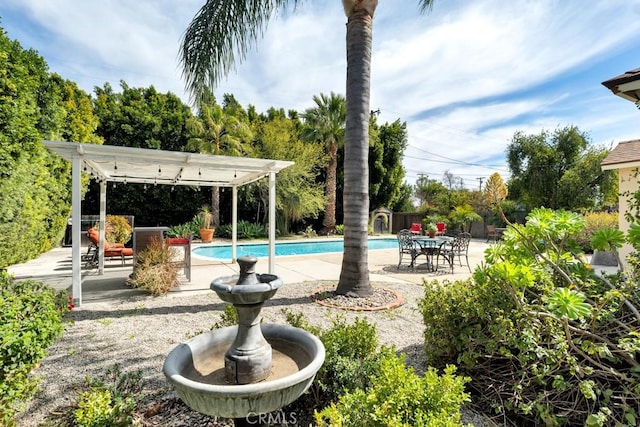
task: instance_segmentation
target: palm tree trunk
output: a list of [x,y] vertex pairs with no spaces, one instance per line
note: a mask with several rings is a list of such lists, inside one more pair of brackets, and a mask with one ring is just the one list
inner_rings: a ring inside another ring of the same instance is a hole
[[219,230],[220,214],[220,188],[217,186],[212,186],[212,197],[211,210],[213,221],[213,227]]
[[369,142],[368,135],[370,108],[370,85],[372,30],[372,18],[376,2],[365,2],[370,8],[369,12],[363,6],[356,6],[348,17],[346,42],[347,64],[345,149],[344,166],[344,221],[345,229],[343,262],[336,293],[349,296],[360,297],[371,295],[373,291],[369,280],[368,261],[368,218],[369,204],[368,187],[369,181],[368,158]]
[[329,161],[326,170],[325,197],[326,197],[323,225],[326,232],[334,232],[336,228],[336,185],[337,177],[336,179],[337,171],[337,144],[331,141],[329,149]]

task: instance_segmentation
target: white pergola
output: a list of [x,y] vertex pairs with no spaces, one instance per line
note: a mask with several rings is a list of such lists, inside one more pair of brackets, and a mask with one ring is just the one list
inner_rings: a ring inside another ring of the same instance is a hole
[[209,155],[183,152],[177,152],[106,145],[87,144],[72,142],[42,141],[46,147],[72,163],[72,296],[75,305],[80,306],[82,302],[81,247],[81,172],[89,174],[100,183],[100,223],[99,274],[103,274],[104,262],[104,224],[106,216],[106,187],[108,182],[151,184],[230,187],[232,191],[232,261],[236,260],[237,232],[237,188],[265,177],[269,176],[269,273],[275,273],[275,192],[276,174],[283,169],[295,163],[290,161]]

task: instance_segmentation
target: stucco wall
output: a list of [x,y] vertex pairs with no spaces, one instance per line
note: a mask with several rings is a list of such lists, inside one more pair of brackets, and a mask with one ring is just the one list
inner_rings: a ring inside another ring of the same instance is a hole
[[[624,194],[628,192],[634,193],[638,187],[638,183],[637,178],[633,175],[635,175],[636,168],[624,168],[619,170],[619,190],[620,194]],[[627,196],[620,195],[619,198],[619,229],[626,233],[629,228],[629,224],[624,215],[627,211],[629,207]],[[627,265],[625,259],[633,250],[632,246],[626,242],[620,251],[620,256],[626,268]]]

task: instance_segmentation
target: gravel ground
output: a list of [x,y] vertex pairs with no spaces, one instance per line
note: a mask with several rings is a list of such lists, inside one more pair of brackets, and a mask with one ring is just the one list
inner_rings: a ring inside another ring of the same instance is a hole
[[[33,373],[41,377],[41,391],[18,418],[18,427],[39,426],[48,415],[61,412],[75,402],[78,386],[85,377],[99,377],[117,362],[125,372],[141,370],[147,383],[144,392],[147,397],[144,408],[139,415],[144,426],[203,426],[232,425],[226,420],[216,420],[191,411],[179,401],[162,373],[162,366],[167,355],[175,346],[206,330],[219,321],[225,304],[213,293],[194,294],[171,293],[164,297],[139,297],[125,301],[87,304],[73,310],[69,315],[70,321],[63,336],[49,349],[49,355]],[[376,311],[354,311],[340,310],[313,302],[310,297],[315,290],[335,284],[330,282],[307,282],[283,285],[261,311],[265,323],[286,323],[283,309],[304,313],[308,323],[329,327],[337,314],[350,321],[360,316],[377,325],[380,342],[387,345],[395,345],[398,350],[406,354],[408,363],[421,372],[423,328],[417,302],[422,296],[422,287],[414,284],[382,283],[373,284],[400,293],[405,304],[392,310]],[[490,425],[484,418],[465,410],[464,421],[479,427]]]

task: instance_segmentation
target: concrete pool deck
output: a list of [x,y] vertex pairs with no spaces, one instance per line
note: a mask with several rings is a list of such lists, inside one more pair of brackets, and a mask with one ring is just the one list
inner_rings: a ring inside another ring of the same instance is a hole
[[[424,257],[419,257],[417,267],[413,270],[409,269],[406,260],[398,270],[398,249],[384,249],[382,250],[370,250],[368,255],[370,280],[379,283],[388,282],[420,285],[425,280],[460,280],[470,277],[469,269],[465,266],[455,265],[453,274],[445,267],[436,272],[430,272],[424,268]],[[99,275],[97,269],[82,269],[82,304],[101,303],[148,295],[144,292],[126,285],[126,281],[132,270],[132,261],[128,260],[123,267],[119,260],[105,261],[104,275]],[[275,273],[287,284],[315,281],[337,281],[340,275],[343,253],[285,256],[275,256]],[[19,280],[32,278],[49,284],[57,289],[71,289],[71,247],[58,247],[26,263],[10,266],[6,269]],[[239,268],[237,263],[214,261],[192,256],[191,280],[187,281],[185,276],[180,274],[180,284],[172,289],[167,296],[178,296],[186,293],[191,294],[212,292],[209,288],[211,281],[219,277],[237,274]],[[469,248],[469,261],[472,271],[484,258],[484,251],[491,245],[482,239],[472,239]],[[258,260],[256,271],[260,273],[268,273],[268,258]]]
[[[398,249],[382,249],[368,252],[370,277],[371,282],[389,282],[413,284],[421,284],[424,280],[439,279],[456,280],[470,277],[469,268],[456,265],[452,275],[449,268],[434,272],[427,271],[421,263],[425,259],[419,256],[417,267],[412,271],[405,260],[398,270]],[[99,275],[97,269],[82,269],[82,305],[94,302],[103,302],[147,294],[139,290],[130,288],[125,282],[132,271],[132,263],[129,259],[123,267],[119,260],[105,260],[104,275]],[[343,254],[341,252],[309,255],[275,256],[275,273],[287,284],[314,281],[338,281],[340,274]],[[17,279],[33,279],[45,282],[58,289],[71,289],[71,247],[58,247],[26,263],[10,266],[6,269]],[[168,295],[203,293],[211,293],[209,286],[212,280],[222,276],[237,274],[239,268],[237,263],[215,261],[192,256],[191,278],[189,282],[181,273],[180,282]],[[473,239],[469,248],[469,261],[472,269],[483,259],[484,250],[490,245],[481,239]],[[268,258],[260,258],[255,271],[259,273],[268,273]],[[202,245],[196,243],[191,249]],[[82,253],[87,252],[84,247]]]

